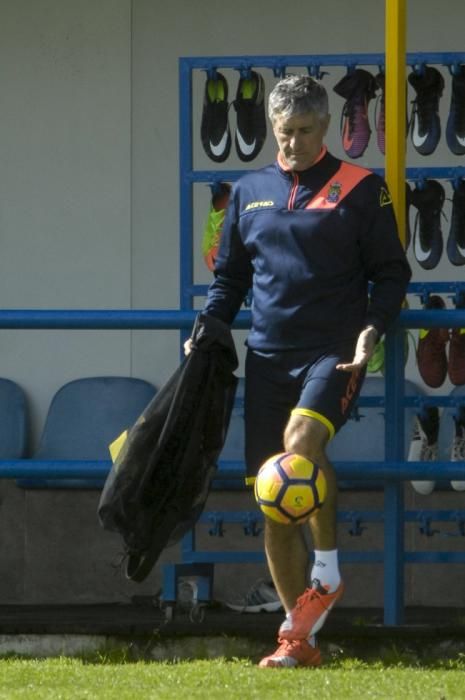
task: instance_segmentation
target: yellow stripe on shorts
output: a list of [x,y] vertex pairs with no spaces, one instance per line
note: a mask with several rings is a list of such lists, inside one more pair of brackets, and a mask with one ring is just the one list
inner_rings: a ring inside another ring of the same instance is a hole
[[319,413],[310,409],[297,407],[292,410],[291,415],[301,415],[313,418],[317,420],[323,424],[328,430],[330,435],[330,439],[334,438],[335,433],[335,429],[333,424],[326,417]]

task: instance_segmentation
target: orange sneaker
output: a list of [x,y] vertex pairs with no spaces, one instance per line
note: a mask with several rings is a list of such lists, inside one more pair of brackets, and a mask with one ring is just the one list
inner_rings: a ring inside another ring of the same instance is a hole
[[321,665],[321,657],[318,645],[312,646],[306,639],[289,641],[278,638],[279,645],[277,649],[273,654],[263,658],[259,663],[259,667],[264,668],[269,668],[273,667],[280,668],[305,667],[316,667]]
[[330,611],[336,602],[341,598],[344,588],[342,581],[333,593],[328,593],[328,587],[322,586],[318,580],[313,580],[311,588],[307,588],[305,592],[298,598],[295,608],[289,614],[279,629],[279,634],[281,638],[286,640],[305,639],[319,631],[323,625]]

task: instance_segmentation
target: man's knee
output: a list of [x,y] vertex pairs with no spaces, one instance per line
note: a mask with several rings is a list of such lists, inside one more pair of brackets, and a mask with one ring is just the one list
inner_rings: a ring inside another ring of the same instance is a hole
[[281,523],[272,519],[265,515],[264,519],[265,533],[272,536],[285,540],[292,536],[292,531],[294,528],[294,524],[287,524]]
[[329,433],[327,427],[317,419],[305,416],[297,415],[292,415],[286,428],[284,436],[284,447],[287,452],[292,452],[306,456],[316,461],[325,455],[325,448],[329,438]]

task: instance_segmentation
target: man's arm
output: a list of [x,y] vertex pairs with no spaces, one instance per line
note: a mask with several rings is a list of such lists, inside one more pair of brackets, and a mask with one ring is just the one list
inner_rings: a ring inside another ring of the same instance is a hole
[[393,208],[386,185],[380,178],[370,178],[367,202],[367,223],[360,235],[362,260],[367,277],[372,283],[364,329],[359,334],[352,362],[338,365],[338,370],[351,371],[364,367],[372,357],[376,344],[388,327],[396,318],[401,310],[411,275],[411,270],[399,238]]
[[398,231],[393,208],[386,185],[379,176],[369,180],[370,188],[367,199],[367,213],[366,224],[360,236],[361,256],[367,279],[372,282],[365,321],[366,327],[375,326],[380,338],[397,317],[402,307],[411,275],[411,270],[398,235]]

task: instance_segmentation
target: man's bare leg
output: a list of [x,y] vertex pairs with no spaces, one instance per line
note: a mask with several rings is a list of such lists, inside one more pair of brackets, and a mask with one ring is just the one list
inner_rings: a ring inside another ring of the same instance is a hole
[[315,555],[315,560],[310,573],[309,568],[309,555],[304,536],[304,526],[281,525],[265,519],[265,547],[269,568],[276,588],[287,614],[278,631],[279,645],[275,653],[261,660],[260,666],[284,666],[288,664],[316,666],[321,662],[316,636],[324,624],[331,609],[344,592],[338,565],[337,540],[337,483],[335,471],[326,456],[325,451],[330,432],[324,423],[312,417],[294,413],[289,420],[284,436],[284,451],[300,454],[316,463],[324,472],[327,485],[327,494],[323,505],[309,521]]
[[[285,450],[305,456],[318,464],[324,471],[327,483],[327,496],[323,506],[309,521],[314,549],[330,551],[336,548],[336,525],[337,485],[334,470],[324,454],[324,447],[328,439],[328,430],[321,422],[305,416],[295,415],[291,417],[285,432],[284,441]],[[265,523],[265,548],[268,564],[276,589],[287,612],[294,607],[297,599],[308,586],[308,569],[309,557],[303,534],[302,526],[281,525],[267,519]]]
[[330,435],[326,426],[316,419],[299,415],[292,415],[285,430],[284,442],[286,451],[301,454],[317,464],[323,471],[326,479],[327,491],[325,502],[322,507],[309,521],[315,549],[324,550],[331,550],[336,548],[337,544],[337,482],[334,469],[325,455],[325,448]]
[[307,574],[309,555],[302,531],[303,526],[293,525],[283,525],[266,518],[265,523],[265,551],[270,572],[278,594],[287,613],[295,606],[298,598],[306,587],[308,578]]
[[[285,432],[284,445],[286,451],[303,455],[316,463],[324,471],[327,483],[327,495],[321,510],[309,520],[314,546],[317,556],[310,576],[313,584],[308,583],[307,571],[308,561],[304,561],[302,547],[296,554],[295,568],[289,563],[292,557],[294,541],[288,540],[288,551],[284,552],[286,546],[284,542],[274,548],[277,538],[273,529],[271,532],[271,546],[269,546],[269,557],[272,561],[276,587],[286,604],[286,610],[290,613],[281,626],[279,632],[280,638],[286,640],[305,639],[310,635],[316,634],[324,623],[330,610],[341,596],[343,591],[337,560],[337,484],[335,473],[325,454],[325,448],[329,435],[327,427],[321,422],[311,417],[294,414],[290,419]],[[288,606],[298,589],[299,604],[289,611]],[[286,557],[290,575],[285,574]]]

